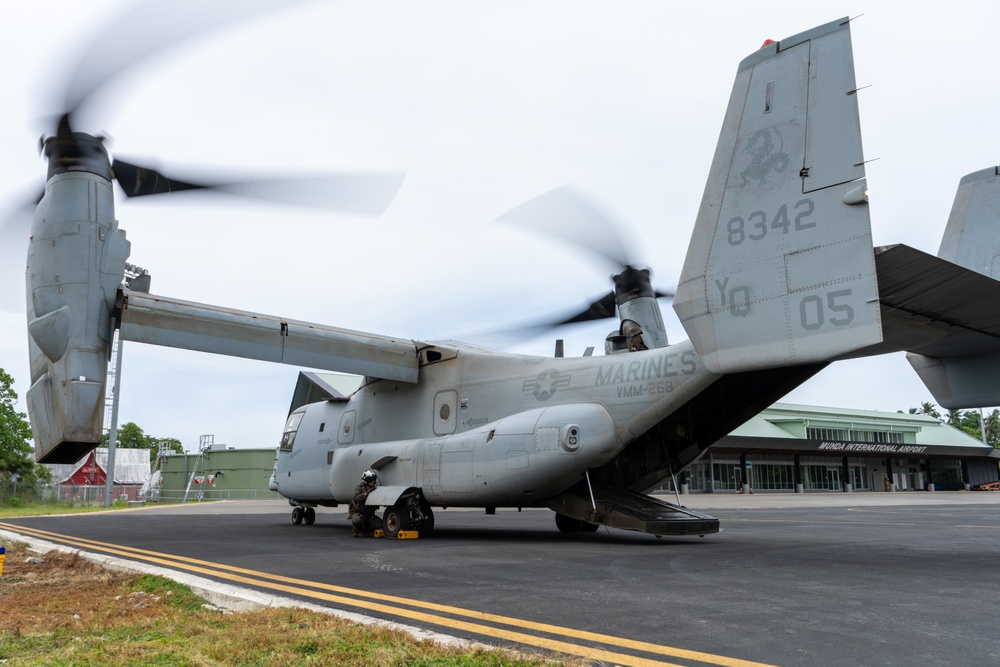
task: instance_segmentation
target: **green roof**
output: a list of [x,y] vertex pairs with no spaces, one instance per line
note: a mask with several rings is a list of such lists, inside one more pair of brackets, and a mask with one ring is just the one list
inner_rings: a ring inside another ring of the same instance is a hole
[[815,426],[866,429],[880,428],[915,433],[917,444],[926,445],[968,447],[982,447],[983,443],[978,439],[929,415],[860,410],[776,403],[733,431],[731,435],[745,437],[761,437],[795,439],[795,435],[775,424],[783,422],[797,422]]

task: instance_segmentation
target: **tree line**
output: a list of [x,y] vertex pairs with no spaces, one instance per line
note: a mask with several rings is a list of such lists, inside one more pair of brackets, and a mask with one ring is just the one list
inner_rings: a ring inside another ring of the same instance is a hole
[[934,403],[924,402],[918,407],[912,407],[908,409],[908,414],[921,414],[931,416],[959,429],[978,440],[983,441],[983,432],[985,426],[985,443],[995,448],[1000,448],[1000,410],[995,409],[990,412],[980,413],[980,409],[968,410],[964,411],[955,409],[946,410],[943,416]]

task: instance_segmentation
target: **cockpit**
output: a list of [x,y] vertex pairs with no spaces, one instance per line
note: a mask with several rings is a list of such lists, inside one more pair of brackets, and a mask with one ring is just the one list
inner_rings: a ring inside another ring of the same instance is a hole
[[291,413],[286,422],[280,442],[279,451],[288,452],[292,451],[297,431],[305,412],[303,411]]

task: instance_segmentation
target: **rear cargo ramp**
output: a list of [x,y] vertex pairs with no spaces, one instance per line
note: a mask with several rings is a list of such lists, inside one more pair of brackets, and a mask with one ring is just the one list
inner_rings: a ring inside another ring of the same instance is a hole
[[548,503],[548,507],[560,514],[594,524],[664,536],[704,535],[719,532],[719,520],[714,517],[646,495],[602,485],[594,485],[592,502],[588,486],[583,482],[555,497]]

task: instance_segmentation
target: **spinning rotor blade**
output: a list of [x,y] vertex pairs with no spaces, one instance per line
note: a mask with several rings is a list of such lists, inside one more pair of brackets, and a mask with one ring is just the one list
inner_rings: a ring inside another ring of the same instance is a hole
[[272,11],[286,9],[289,5],[302,4],[306,0],[290,0],[279,2],[272,0],[219,0],[211,3],[198,0],[173,0],[160,3],[144,2],[135,4],[108,24],[77,57],[75,64],[67,73],[67,81],[59,115],[73,115],[106,84],[125,71],[170,48],[201,35]]
[[612,291],[596,300],[581,312],[550,324],[550,326],[559,326],[565,324],[611,318],[615,317],[616,309],[615,293]]
[[392,202],[403,183],[406,173],[336,174],[317,176],[270,178],[254,178],[230,181],[196,182],[192,179],[171,178],[154,169],[133,164],[116,158],[112,166],[115,177],[127,197],[134,197],[190,191],[206,191],[275,202],[322,208],[364,215],[381,215]]
[[[551,330],[564,325],[595,321],[603,319],[611,319],[616,317],[616,294],[612,291],[596,299],[581,310],[572,312],[568,315],[557,319],[531,323],[503,329],[466,334],[473,338],[477,337],[494,338],[493,342],[505,345],[515,343],[518,339],[529,338],[539,336]],[[656,298],[670,298],[674,297],[674,292],[664,292],[657,290],[655,294]]]
[[521,227],[536,232],[543,233],[574,244],[599,256],[620,267],[632,264],[616,225],[610,217],[581,195],[567,185],[549,191],[530,200],[501,215],[496,221]]
[[[52,118],[54,134],[42,140],[42,149],[48,155],[48,142],[58,142],[58,160],[70,162],[94,148],[94,136],[76,133],[80,112],[115,78],[172,48],[204,35],[268,13],[304,4],[310,0],[220,0],[211,4],[195,0],[178,0],[168,3],[135,3],[108,23],[78,50],[65,70],[65,82],[57,96],[59,109]],[[205,182],[168,176],[154,169],[116,159],[111,169],[128,197],[196,190],[207,190],[260,199],[366,215],[380,215],[390,204],[401,186],[404,173],[369,174],[342,174],[276,179],[255,178],[240,180],[221,178]],[[22,233],[30,224],[30,215],[19,215],[0,223],[0,235],[15,242],[12,247],[23,248]]]
[[[560,320],[552,322],[549,326],[553,327],[567,324],[613,318],[616,316],[616,293],[613,291],[597,299],[584,309],[576,314]],[[673,298],[674,292],[663,292],[656,289],[655,294],[655,298]]]
[[14,312],[23,313],[25,305],[24,279],[25,275],[25,259],[24,250],[27,246],[32,214],[42,194],[21,197],[21,204],[15,204],[14,210],[10,211],[0,223],[0,312]]
[[650,283],[648,269],[637,269],[620,234],[621,225],[616,223],[604,212],[570,187],[563,186],[544,193],[518,206],[497,218],[497,222],[514,225],[551,236],[589,251],[614,265],[618,273],[612,277],[617,289],[596,299],[582,310],[559,320],[526,326],[521,331],[543,330],[566,324],[616,317],[616,307],[619,300],[635,296],[674,297],[673,291],[654,290]]

